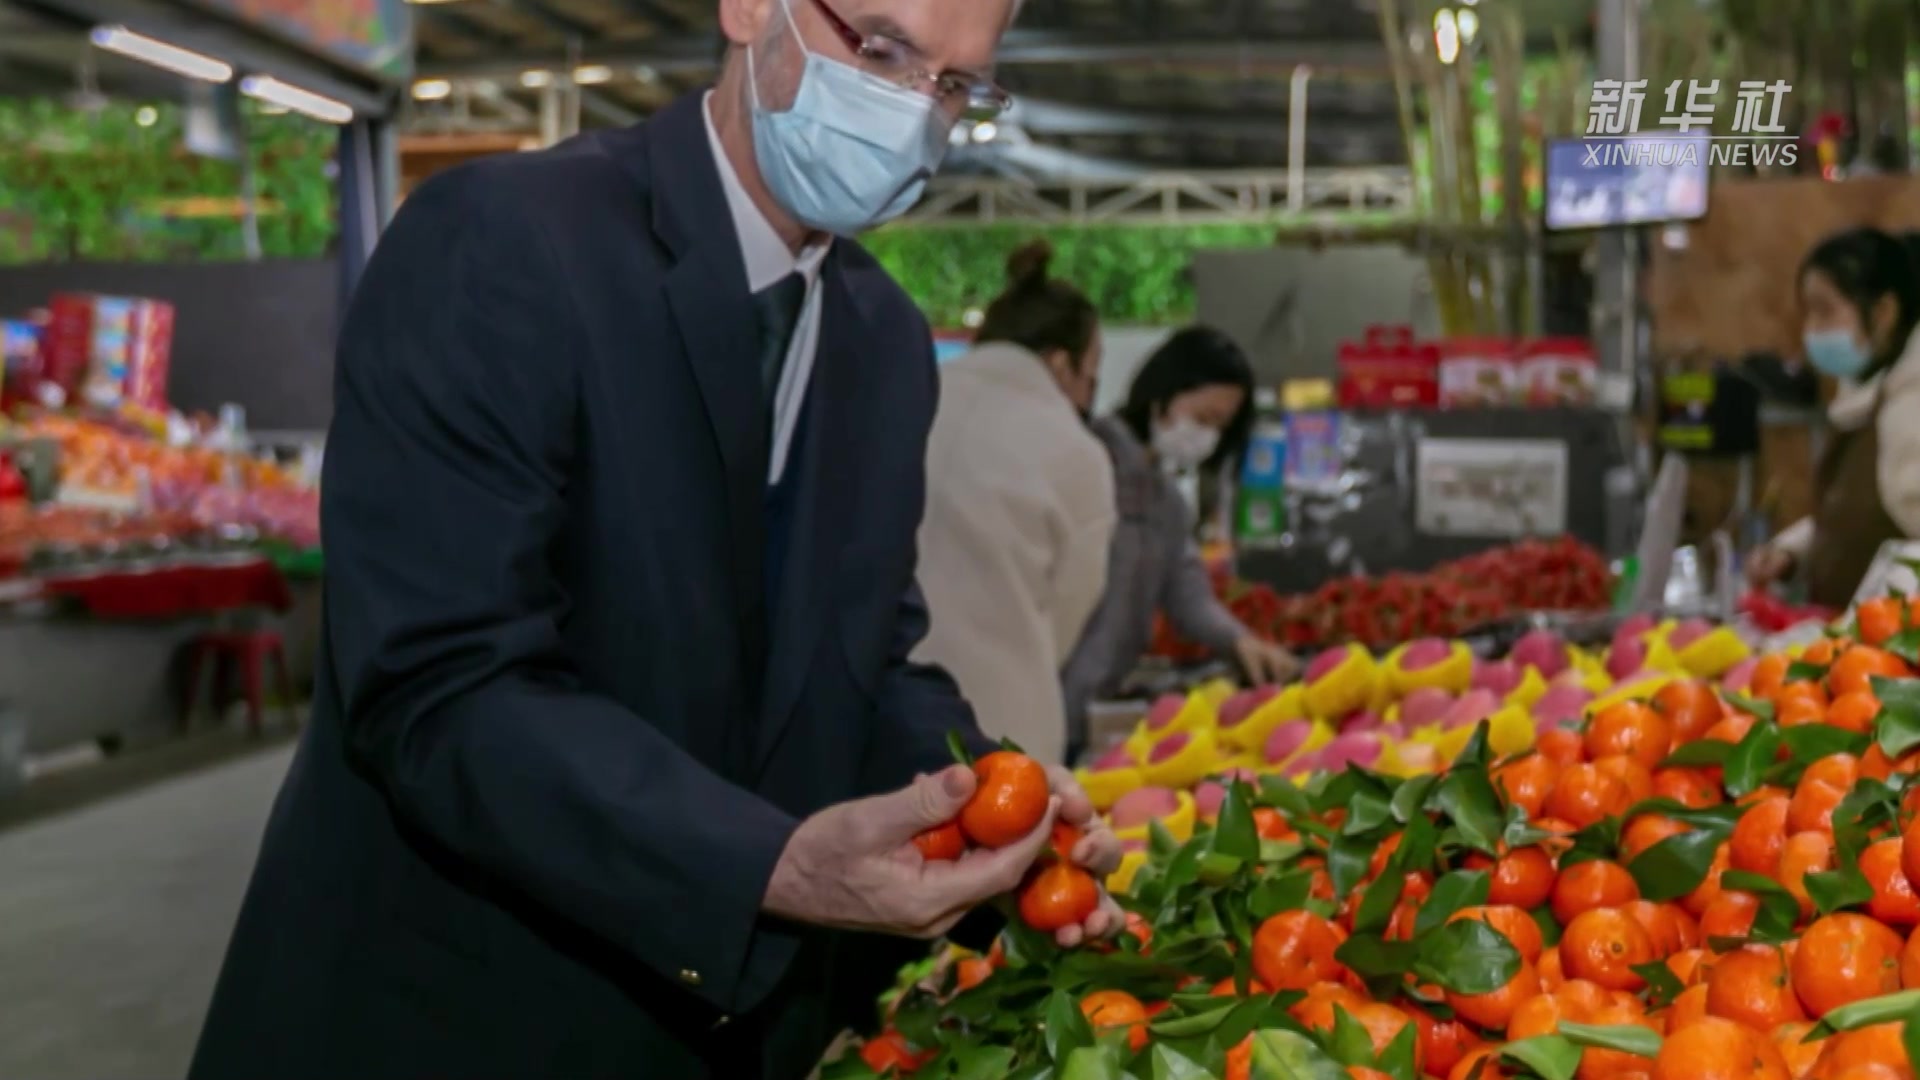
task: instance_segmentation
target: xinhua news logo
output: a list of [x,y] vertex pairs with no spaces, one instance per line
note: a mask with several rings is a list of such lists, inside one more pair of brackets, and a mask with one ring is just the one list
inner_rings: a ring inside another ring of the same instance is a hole
[[1593,86],[1587,122],[1584,166],[1700,166],[1703,156],[1713,165],[1793,168],[1798,162],[1798,141],[1781,120],[1782,106],[1792,87],[1784,81],[1742,81],[1737,84],[1730,134],[1713,134],[1721,80],[1673,80],[1664,90],[1664,107],[1655,129],[1644,131],[1640,127],[1649,80],[1599,80]]

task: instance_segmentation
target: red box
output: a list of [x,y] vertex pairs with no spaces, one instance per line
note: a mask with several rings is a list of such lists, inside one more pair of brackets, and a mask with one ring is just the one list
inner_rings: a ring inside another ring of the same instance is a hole
[[1369,327],[1364,341],[1340,345],[1337,359],[1339,404],[1345,409],[1432,408],[1439,403],[1439,350],[1436,346],[1416,344],[1411,327]]
[[174,322],[174,307],[167,302],[141,298],[123,298],[81,294],[59,294],[50,303],[51,320],[43,342],[46,380],[60,387],[70,403],[80,400],[106,407],[128,404],[164,411],[167,407],[166,389]]

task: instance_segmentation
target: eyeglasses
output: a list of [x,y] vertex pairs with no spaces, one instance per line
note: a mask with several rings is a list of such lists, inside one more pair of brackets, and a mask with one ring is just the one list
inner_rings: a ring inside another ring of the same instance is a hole
[[928,72],[917,49],[884,34],[862,35],[823,0],[810,0],[814,7],[871,74],[901,87],[916,90],[930,88],[937,101],[952,114],[978,120],[994,119],[1004,113],[1012,104],[1012,97],[992,80],[965,72]]

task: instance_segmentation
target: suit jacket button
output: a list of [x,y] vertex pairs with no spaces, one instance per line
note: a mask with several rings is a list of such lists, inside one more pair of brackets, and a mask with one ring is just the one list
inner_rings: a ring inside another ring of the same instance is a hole
[[679,975],[682,982],[689,986],[696,987],[702,985],[702,978],[698,972],[690,969],[683,969]]
[[727,1026],[731,1022],[731,1017],[726,1015],[722,1015],[718,1017],[713,1026],[713,1030],[717,1031]]

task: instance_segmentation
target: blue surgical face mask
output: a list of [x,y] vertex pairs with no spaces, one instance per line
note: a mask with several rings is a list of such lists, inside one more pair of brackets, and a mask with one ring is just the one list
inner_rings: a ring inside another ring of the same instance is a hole
[[951,127],[932,98],[808,50],[792,18],[789,0],[780,0],[781,16],[807,58],[792,108],[771,112],[761,104],[752,50],[748,54],[754,144],[759,169],[772,197],[797,221],[812,229],[848,236],[896,218],[915,205],[946,154]]
[[1808,360],[1817,370],[1834,377],[1851,379],[1857,377],[1869,365],[1870,357],[1850,330],[1842,329],[1808,330],[1804,332],[1803,342]]

